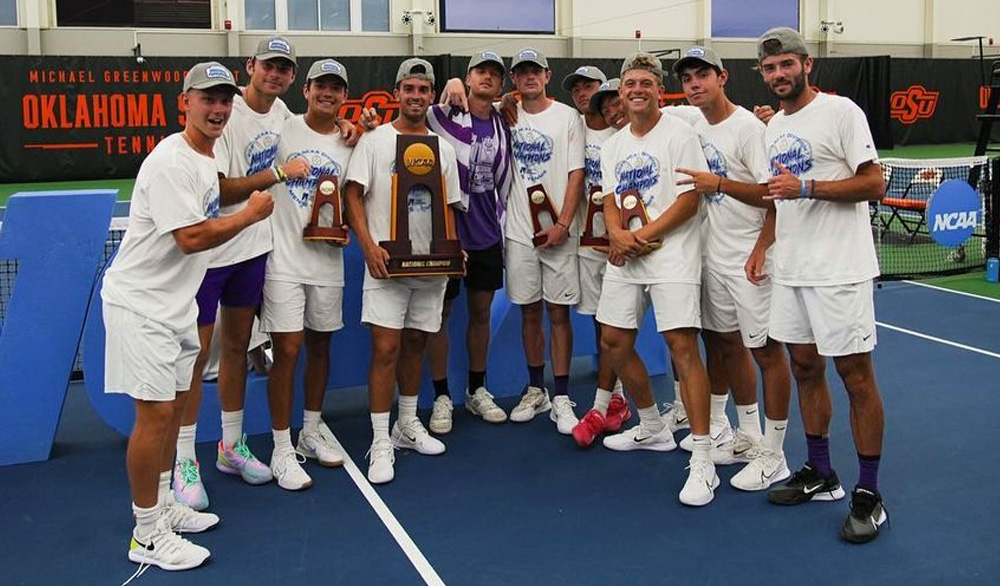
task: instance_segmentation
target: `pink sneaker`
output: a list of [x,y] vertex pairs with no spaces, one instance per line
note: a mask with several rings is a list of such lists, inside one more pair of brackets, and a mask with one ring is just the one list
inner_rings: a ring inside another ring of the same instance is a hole
[[241,476],[245,482],[254,485],[264,484],[271,481],[273,477],[270,467],[259,461],[250,451],[245,441],[245,433],[240,441],[228,448],[220,441],[218,445],[218,454],[216,464],[217,469],[221,472],[228,474]]
[[604,427],[604,432],[614,433],[619,431],[622,427],[624,423],[631,419],[632,415],[629,405],[622,395],[617,394],[613,394],[608,407]]
[[593,443],[597,436],[603,432],[606,428],[606,423],[605,416],[595,409],[591,409],[579,422],[572,430],[572,434],[578,445],[583,448],[589,447]]
[[195,460],[182,459],[175,462],[172,484],[175,500],[197,511],[202,511],[208,508],[209,500],[200,476],[199,463]]

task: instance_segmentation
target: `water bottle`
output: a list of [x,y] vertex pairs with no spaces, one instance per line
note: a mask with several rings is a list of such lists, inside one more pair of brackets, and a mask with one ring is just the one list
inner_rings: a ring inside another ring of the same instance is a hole
[[1000,278],[1000,258],[992,257],[986,260],[986,273],[985,277],[988,282],[997,283]]

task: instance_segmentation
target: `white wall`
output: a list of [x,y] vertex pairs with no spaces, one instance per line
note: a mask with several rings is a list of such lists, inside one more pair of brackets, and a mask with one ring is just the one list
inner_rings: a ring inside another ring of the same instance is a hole
[[694,39],[702,36],[703,24],[700,18],[701,4],[687,0],[635,0],[612,2],[605,0],[577,0],[572,3],[572,22],[561,24],[561,34],[606,39],[633,39],[635,30],[640,29],[645,39]]

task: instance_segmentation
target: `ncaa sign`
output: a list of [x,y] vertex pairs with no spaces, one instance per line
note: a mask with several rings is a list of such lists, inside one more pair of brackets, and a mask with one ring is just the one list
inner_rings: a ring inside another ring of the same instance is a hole
[[931,197],[927,210],[930,233],[931,237],[942,246],[953,247],[961,245],[972,235],[979,223],[980,215],[980,195],[966,182],[955,178],[943,182]]

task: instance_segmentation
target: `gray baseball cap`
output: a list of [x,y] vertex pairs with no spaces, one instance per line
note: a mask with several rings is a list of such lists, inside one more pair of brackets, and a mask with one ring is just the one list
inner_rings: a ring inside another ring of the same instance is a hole
[[532,63],[544,69],[549,69],[546,56],[536,49],[528,47],[517,52],[512,59],[511,69],[513,70],[519,65],[523,63]]
[[202,90],[220,86],[224,86],[230,88],[236,93],[241,93],[232,73],[229,69],[217,62],[212,61],[208,62],[198,63],[188,70],[183,83],[183,91],[186,92],[191,89],[197,89]]
[[631,70],[638,69],[652,72],[657,75],[662,79],[664,73],[661,60],[653,54],[640,51],[628,55],[623,62],[620,73],[620,77],[624,78],[625,73]]
[[596,81],[603,83],[607,81],[607,77],[599,68],[592,66],[581,66],[564,78],[562,82],[563,89],[567,91],[572,91],[573,84],[579,79],[591,81]]
[[679,75],[682,69],[700,64],[708,65],[719,71],[724,69],[723,62],[712,49],[700,46],[693,46],[684,51],[681,57],[673,63],[672,69],[675,74]]
[[592,112],[599,113],[601,101],[602,101],[603,97],[612,94],[617,95],[620,87],[620,78],[612,78],[612,79],[605,81],[592,95],[590,99],[590,111]]
[[345,86],[349,86],[346,67],[335,60],[331,59],[324,59],[314,62],[311,66],[307,75],[307,81],[311,81],[320,77],[329,75],[339,78]]
[[765,57],[789,53],[800,55],[810,55],[804,41],[799,33],[793,29],[786,27],[776,27],[765,32],[758,40],[757,47],[758,61],[762,61]]
[[414,57],[405,60],[401,63],[397,72],[395,84],[398,84],[405,79],[413,77],[417,77],[428,81],[433,85],[435,81],[433,66],[427,61],[423,59]]
[[278,36],[274,36],[263,39],[258,42],[256,50],[254,54],[254,58],[260,60],[267,60],[281,58],[288,60],[294,65],[297,65],[294,46],[289,41],[282,37]]
[[493,63],[499,66],[503,74],[507,71],[502,58],[496,52],[489,50],[474,53],[470,59],[467,71],[485,63]]

